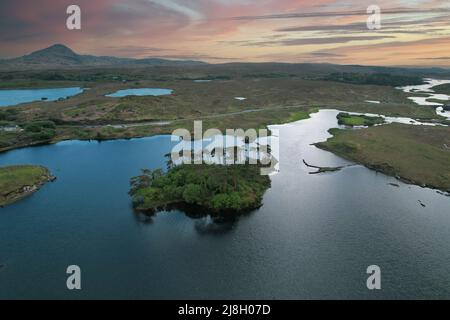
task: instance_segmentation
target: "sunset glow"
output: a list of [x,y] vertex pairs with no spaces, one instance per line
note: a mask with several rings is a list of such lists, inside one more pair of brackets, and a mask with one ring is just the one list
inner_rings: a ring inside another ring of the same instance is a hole
[[[284,62],[318,62],[371,65],[450,66],[450,27],[448,22],[450,17],[450,2],[446,0],[396,0],[392,1],[354,0],[345,1],[327,0],[100,0],[61,0],[19,0],[0,2],[0,21],[2,31],[0,37],[0,58],[20,56],[56,43],[62,43],[69,46],[79,53],[141,58],[154,57],[201,60],[213,63],[244,61],[261,62],[269,61]],[[67,30],[65,25],[66,9],[69,4],[78,4],[82,10],[82,30]],[[369,31],[366,24],[368,5],[376,4],[382,9],[382,29]]]

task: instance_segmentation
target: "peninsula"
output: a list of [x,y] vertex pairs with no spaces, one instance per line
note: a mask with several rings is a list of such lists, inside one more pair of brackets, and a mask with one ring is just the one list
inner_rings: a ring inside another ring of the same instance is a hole
[[0,206],[11,204],[37,191],[47,182],[55,180],[47,168],[40,166],[23,165],[19,166],[14,166],[0,167]]
[[390,125],[376,126],[361,130],[353,130],[331,129],[332,138],[325,142],[317,143],[316,146],[322,149],[330,151],[346,159],[362,164],[371,169],[387,174],[405,182],[450,192],[450,152],[446,146],[450,145],[450,128],[441,126],[417,126],[401,124],[388,124]]

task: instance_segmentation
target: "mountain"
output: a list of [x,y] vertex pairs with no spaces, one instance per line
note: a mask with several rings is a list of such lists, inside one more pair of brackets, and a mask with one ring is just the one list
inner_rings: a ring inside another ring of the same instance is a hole
[[56,44],[49,47],[18,58],[0,60],[0,66],[7,67],[23,67],[40,68],[63,67],[101,66],[169,66],[192,65],[204,65],[204,62],[188,60],[170,60],[155,58],[140,59],[122,58],[106,56],[81,55],[76,53],[71,49],[64,45],[60,44]]
[[321,79],[331,74],[346,73],[360,73],[364,74],[383,73],[398,75],[408,75],[424,77],[450,77],[450,69],[426,67],[391,67],[329,64],[325,63],[278,63],[274,62],[258,63],[241,62],[220,64],[209,64],[204,62],[188,60],[171,60],[156,58],[137,59],[106,56],[80,55],[61,43],[49,47],[18,58],[0,60],[0,71],[12,71],[32,69],[42,70],[47,69],[91,68],[138,67],[150,67],[154,66],[169,67],[164,70],[160,68],[155,71],[159,74],[169,77],[175,72],[174,67],[178,69],[190,69],[189,72],[195,72],[197,77],[244,77],[249,78],[299,76],[309,79]]

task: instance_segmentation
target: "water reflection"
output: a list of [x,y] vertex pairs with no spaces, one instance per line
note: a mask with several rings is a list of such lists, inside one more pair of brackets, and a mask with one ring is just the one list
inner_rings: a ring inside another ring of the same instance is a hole
[[149,213],[133,211],[133,213],[134,217],[139,224],[147,225],[151,225],[154,224],[154,214],[149,214]]
[[195,221],[195,229],[199,234],[208,235],[218,235],[226,233],[232,230],[238,219],[225,220],[215,219],[208,216]]
[[258,211],[258,209],[236,212],[229,212],[215,213],[201,206],[183,203],[178,203],[167,206],[156,211],[134,211],[134,216],[137,222],[144,225],[153,225],[155,220],[161,215],[170,214],[182,214],[190,219],[194,220],[194,229],[200,234],[222,234],[231,231],[234,225],[236,225],[241,217],[248,216]]

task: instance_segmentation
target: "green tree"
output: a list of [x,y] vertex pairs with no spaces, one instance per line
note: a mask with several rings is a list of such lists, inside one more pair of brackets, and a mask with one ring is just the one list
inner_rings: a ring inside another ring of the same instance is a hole
[[199,185],[193,184],[189,184],[184,188],[183,197],[184,201],[185,201],[190,204],[197,204],[202,202],[202,197],[203,193],[202,189]]

